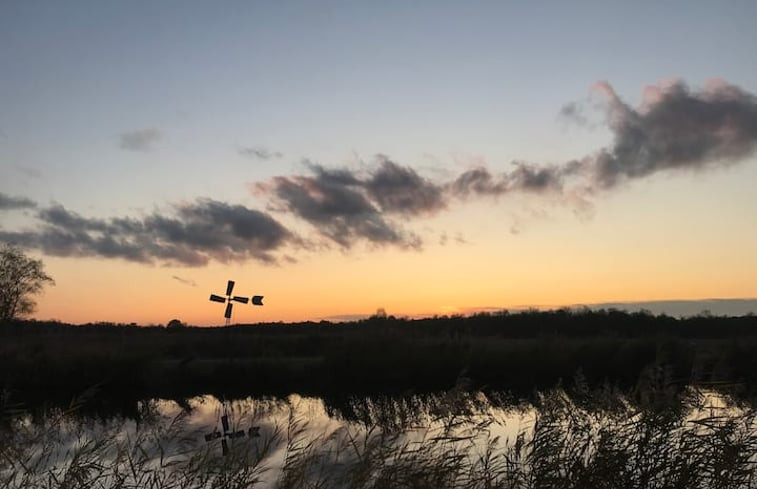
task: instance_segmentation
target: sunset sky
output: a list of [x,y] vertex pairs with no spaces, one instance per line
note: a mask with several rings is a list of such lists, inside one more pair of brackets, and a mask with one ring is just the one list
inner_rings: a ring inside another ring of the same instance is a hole
[[227,278],[236,280],[235,295],[265,295],[265,307],[235,306],[233,322],[320,320],[366,316],[381,308],[397,316],[467,313],[501,308],[708,298],[757,298],[757,28],[757,2],[356,2],[18,1],[0,3],[0,241],[16,243],[43,262],[56,284],[39,297],[36,318],[74,322],[107,321],[161,325],[173,318],[200,325],[222,324],[223,305],[207,301],[210,293],[224,294]]

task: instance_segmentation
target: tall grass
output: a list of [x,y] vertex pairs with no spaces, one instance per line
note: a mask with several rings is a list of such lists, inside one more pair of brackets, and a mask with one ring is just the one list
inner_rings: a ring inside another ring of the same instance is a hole
[[[754,410],[746,405],[724,409],[707,406],[708,397],[694,389],[671,389],[664,370],[652,371],[641,392],[626,396],[607,388],[593,390],[579,376],[570,396],[558,388],[538,394],[535,406],[517,407],[527,422],[512,436],[502,438],[502,421],[484,395],[457,388],[439,396],[401,398],[354,399],[355,422],[344,422],[336,429],[313,429],[307,416],[289,405],[289,416],[279,424],[264,424],[260,437],[235,440],[228,456],[222,456],[217,446],[202,441],[207,427],[192,426],[185,411],[167,421],[148,403],[139,422],[125,418],[110,424],[74,416],[76,405],[67,410],[57,410],[34,422],[27,416],[14,415],[0,434],[0,488],[246,488],[251,487],[292,488],[498,488],[521,489],[556,488],[756,488],[757,428]],[[261,423],[266,413],[264,409],[252,413],[236,412],[238,423]]]

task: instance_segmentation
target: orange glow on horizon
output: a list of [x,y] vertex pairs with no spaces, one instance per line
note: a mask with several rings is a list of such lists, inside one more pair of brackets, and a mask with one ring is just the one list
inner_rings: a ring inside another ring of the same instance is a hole
[[[707,181],[663,180],[605,198],[599,213],[588,219],[576,220],[570,211],[559,207],[544,218],[530,222],[517,234],[510,233],[511,209],[507,205],[493,206],[484,202],[466,206],[428,221],[429,229],[464,230],[464,242],[438,243],[438,234],[425,234],[425,247],[419,251],[360,247],[344,252],[336,250],[297,254],[298,262],[278,265],[215,263],[199,268],[156,266],[107,259],[42,257],[46,270],[57,282],[38,298],[37,319],[56,319],[73,323],[105,321],[121,323],[164,324],[174,318],[196,325],[224,325],[223,305],[208,301],[210,293],[223,294],[228,278],[236,281],[235,295],[265,295],[264,306],[235,305],[233,323],[288,322],[371,315],[383,307],[389,315],[412,317],[474,312],[479,310],[638,301],[757,297],[757,253],[757,228],[739,224],[754,221],[745,201],[752,191],[745,177],[743,189],[731,188],[724,176],[716,195],[733,194],[730,212],[714,209],[711,201],[702,198],[718,181],[710,175]],[[678,186],[692,192],[673,196]]]

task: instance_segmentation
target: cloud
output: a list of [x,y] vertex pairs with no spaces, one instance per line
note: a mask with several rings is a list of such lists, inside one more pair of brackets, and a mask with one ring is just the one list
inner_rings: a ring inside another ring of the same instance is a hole
[[[525,193],[546,196],[555,201],[572,205],[579,215],[586,215],[593,197],[628,182],[664,171],[702,170],[727,166],[755,155],[757,144],[757,98],[743,89],[723,81],[711,82],[701,89],[691,89],[679,80],[645,88],[641,105],[632,107],[621,99],[608,82],[598,82],[591,90],[600,97],[606,126],[613,137],[608,144],[583,157],[552,165],[516,160],[508,171],[493,172],[481,163],[456,175],[440,175],[431,180],[411,168],[378,154],[372,165],[359,169],[333,168],[306,161],[304,174],[277,177],[250,185],[253,191],[269,197],[269,209],[301,220],[312,226],[321,243],[348,249],[359,243],[415,249],[421,248],[421,238],[410,229],[414,221],[445,211],[466,200],[493,199]],[[37,211],[37,227],[27,231],[0,232],[0,239],[17,241],[55,255],[114,257],[148,263],[157,262],[199,266],[215,260],[224,262],[251,259],[269,262],[289,256],[276,253],[288,246],[304,244],[268,213],[202,198],[190,204],[175,206],[169,214],[154,213],[138,218],[93,219],[80,216],[57,204]],[[155,128],[122,134],[122,148],[146,150],[162,136]],[[240,154],[259,159],[279,158],[281,154],[261,147],[239,148]],[[0,195],[0,209],[34,208],[33,201]],[[584,106],[574,102],[564,107],[561,114],[584,123]],[[446,244],[451,238],[444,233],[439,241]]]
[[147,152],[153,149],[158,142],[164,137],[160,130],[153,128],[146,128],[122,133],[119,137],[120,143],[120,147],[125,150]]
[[577,172],[578,167],[574,164],[562,165],[540,165],[517,161],[512,163],[514,169],[494,176],[486,167],[477,167],[464,172],[446,186],[451,195],[462,198],[473,198],[487,196],[498,196],[510,193],[523,192],[542,194],[548,193],[559,194],[563,192],[566,179]]
[[447,206],[442,187],[422,177],[411,168],[398,165],[380,154],[378,168],[370,174],[369,178],[359,182],[365,189],[370,199],[384,212],[406,215],[433,214]]
[[364,194],[352,186],[341,183],[326,171],[321,169],[319,176],[275,177],[269,184],[260,187],[271,194],[281,208],[312,224],[319,233],[343,247],[348,249],[359,238],[374,244],[403,244],[408,245],[413,242],[394,224],[387,222],[376,207],[368,200]]
[[452,182],[449,186],[450,190],[456,195],[464,197],[486,195],[495,196],[503,194],[508,190],[505,177],[494,177],[487,168],[480,166],[469,170],[465,171]]
[[0,210],[11,210],[33,208],[37,206],[36,202],[24,197],[14,197],[6,195],[7,194],[0,193]]
[[[622,101],[608,82],[598,82],[592,89],[604,98],[605,123],[613,135],[612,143],[590,155],[558,165],[541,165],[525,162],[514,162],[515,170],[494,176],[484,167],[475,168],[460,175],[449,187],[454,194],[462,197],[497,196],[516,191],[565,193],[568,186],[570,195],[581,201],[600,190],[608,190],[625,181],[642,178],[664,170],[698,170],[729,165],[754,155],[757,147],[757,97],[724,81],[711,82],[702,90],[692,90],[683,82],[676,81],[645,88],[643,105],[635,109]],[[563,107],[562,114],[574,117],[583,113],[579,105],[574,103]]]
[[743,316],[757,313],[757,299],[751,298],[737,299],[714,299],[692,300],[664,300],[640,302],[598,303],[585,305],[581,304],[572,305],[571,308],[579,308],[588,307],[592,309],[615,309],[633,312],[638,311],[648,311],[655,315],[664,314],[679,317],[688,317],[706,313],[716,316]]
[[194,280],[186,278],[178,277],[180,276],[173,275],[172,278],[180,283],[193,287],[197,287],[197,283]]
[[[569,160],[561,164],[540,164],[524,161],[513,161],[511,170],[495,174],[482,165],[470,169],[447,181],[432,181],[421,176],[410,167],[400,165],[380,154],[370,170],[330,169],[318,164],[307,163],[309,174],[278,177],[252,187],[272,197],[274,209],[291,213],[313,225],[321,235],[347,249],[360,239],[371,243],[419,247],[420,239],[399,225],[397,218],[404,224],[420,217],[432,215],[450,207],[458,200],[481,199],[521,193],[548,195],[572,206],[578,215],[586,215],[592,206],[590,199],[600,191],[608,191],[622,182],[645,177],[664,170],[702,169],[726,166],[755,154],[757,143],[757,101],[754,95],[723,81],[710,82],[703,90],[692,90],[681,81],[646,88],[642,105],[636,109],[623,102],[608,82],[599,82],[593,88],[594,93],[601,94],[606,124],[613,136],[611,144],[579,159]],[[563,108],[562,115],[585,123],[583,106],[573,102]]]
[[593,89],[606,97],[606,123],[614,135],[614,143],[583,162],[593,181],[599,188],[610,188],[623,181],[647,176],[662,170],[701,169],[726,165],[754,155],[757,144],[757,98],[738,87],[723,81],[712,81],[703,89],[694,92],[682,81],[647,87],[641,108],[634,109],[622,101],[608,82],[598,82]]
[[349,248],[358,241],[363,240],[375,245],[396,245],[407,248],[419,248],[422,242],[417,235],[406,231],[397,223],[391,219],[391,215],[412,216],[434,213],[446,206],[442,188],[421,177],[411,168],[398,165],[383,156],[379,156],[377,168],[365,175],[348,169],[328,169],[315,163],[305,163],[312,175],[284,176],[276,177],[268,182],[253,185],[254,190],[268,195],[274,200],[275,208],[291,213],[313,225],[321,235],[344,248]]
[[58,204],[37,211],[37,228],[25,231],[0,231],[0,240],[38,249],[49,255],[64,256],[118,258],[137,262],[174,264],[188,266],[202,266],[213,260],[222,262],[243,261],[250,259],[271,263],[276,260],[274,253],[281,248],[297,241],[292,234],[269,215],[256,210],[208,199],[200,199],[190,204],[175,206],[171,216],[155,213],[139,218],[120,218],[100,219],[83,217]]
[[450,239],[453,239],[457,244],[462,245],[467,244],[467,242],[462,234],[458,232],[451,238],[445,231],[439,236],[439,240],[438,242],[440,246],[446,246],[449,242]]
[[278,159],[283,157],[283,153],[276,151],[271,151],[265,147],[257,146],[252,147],[242,147],[237,150],[239,154],[253,159],[266,161],[273,159]]
[[589,120],[585,112],[585,108],[583,104],[576,102],[569,102],[562,107],[557,115],[563,120],[573,122],[580,125],[585,126],[589,125]]

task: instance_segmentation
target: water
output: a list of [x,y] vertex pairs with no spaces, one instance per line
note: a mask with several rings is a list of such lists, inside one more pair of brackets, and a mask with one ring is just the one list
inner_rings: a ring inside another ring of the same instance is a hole
[[[250,398],[223,402],[211,396],[196,397],[181,403],[158,399],[140,402],[138,416],[94,418],[56,410],[36,419],[28,415],[15,418],[12,430],[4,430],[0,475],[6,487],[116,487],[305,487],[308,483],[320,487],[381,487],[404,487],[423,480],[442,487],[539,487],[539,481],[609,478],[618,487],[665,487],[686,474],[696,475],[686,487],[711,487],[716,476],[726,481],[721,487],[754,487],[754,462],[757,451],[757,426],[751,407],[733,405],[729,398],[716,392],[689,390],[655,409],[656,398],[644,409],[620,395],[598,394],[570,399],[562,390],[543,393],[536,404],[506,402],[503,398],[476,393],[454,392],[423,396],[354,398],[337,404],[316,398],[292,395],[284,399]],[[222,446],[225,439],[229,451],[225,455]],[[228,429],[221,422],[226,416]]]

